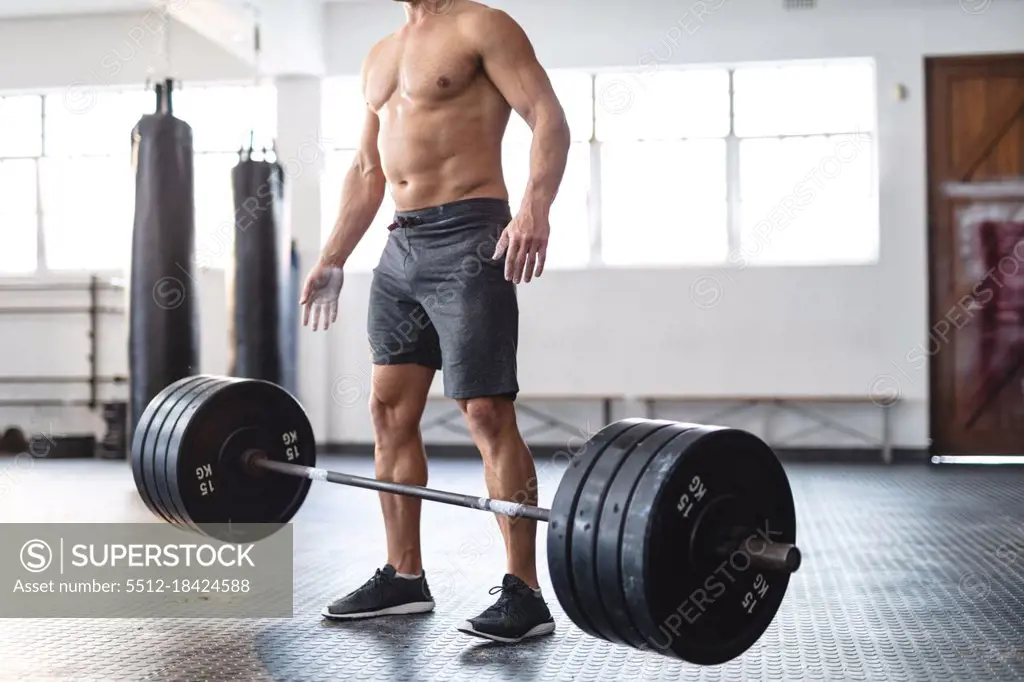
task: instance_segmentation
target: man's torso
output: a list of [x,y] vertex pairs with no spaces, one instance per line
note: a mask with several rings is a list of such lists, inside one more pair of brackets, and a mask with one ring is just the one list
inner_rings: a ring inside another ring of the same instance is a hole
[[411,210],[476,197],[508,199],[501,167],[501,144],[511,108],[486,75],[476,45],[476,40],[501,40],[501,36],[477,36],[474,31],[475,14],[491,10],[470,2],[458,4],[455,10],[420,23],[407,25],[378,44],[371,53],[366,72],[365,95],[368,104],[380,119],[378,143],[382,166],[398,210]]

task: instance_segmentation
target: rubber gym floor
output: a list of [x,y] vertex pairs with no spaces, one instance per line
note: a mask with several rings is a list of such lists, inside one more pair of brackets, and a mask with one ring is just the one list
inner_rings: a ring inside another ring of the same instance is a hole
[[[438,504],[424,504],[423,529],[426,571],[439,606],[433,614],[349,624],[324,623],[318,615],[324,604],[367,579],[383,557],[383,529],[374,492],[317,483],[295,521],[294,619],[288,620],[0,620],[0,679],[10,680],[668,680],[1021,680],[1024,670],[1024,467],[935,469],[919,463],[890,466],[789,463],[787,467],[799,512],[798,541],[805,559],[772,626],[747,653],[722,666],[702,667],[598,641],[577,630],[556,605],[547,575],[541,527],[542,586],[557,620],[556,635],[527,644],[504,646],[467,638],[453,626],[492,602],[487,590],[501,581],[503,548],[492,516]],[[0,504],[2,522],[108,522],[152,520],[136,494],[128,464],[96,461],[43,461],[23,469]],[[484,495],[481,465],[473,460],[440,459],[431,463],[431,485]],[[322,456],[320,466],[372,476],[371,465],[365,460]],[[542,481],[541,505],[548,505],[558,479]]]

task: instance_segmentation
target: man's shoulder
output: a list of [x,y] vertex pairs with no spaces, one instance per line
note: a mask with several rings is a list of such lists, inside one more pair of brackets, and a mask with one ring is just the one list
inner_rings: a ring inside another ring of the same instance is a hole
[[468,24],[490,24],[508,22],[514,22],[510,15],[503,10],[470,0],[463,0],[463,2],[456,4],[457,9],[455,13],[458,20]]
[[490,39],[505,34],[509,31],[519,29],[518,23],[507,13],[500,9],[469,0],[465,0],[457,6],[459,10],[455,17],[460,29],[468,35]]
[[370,49],[368,53],[368,58],[372,59],[385,51],[398,40],[399,31],[395,31],[379,39]]

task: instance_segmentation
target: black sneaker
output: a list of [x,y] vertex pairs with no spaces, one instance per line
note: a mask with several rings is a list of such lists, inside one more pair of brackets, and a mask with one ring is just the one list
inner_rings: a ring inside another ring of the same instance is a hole
[[513,643],[554,632],[555,624],[545,601],[520,579],[511,575],[505,575],[502,585],[491,589],[489,594],[502,593],[497,601],[478,616],[459,625],[457,629],[468,634],[500,642]]
[[433,611],[435,604],[425,578],[425,572],[415,579],[399,578],[394,567],[389,564],[377,570],[372,578],[359,588],[329,605],[322,611],[322,616],[329,619],[342,620],[362,619],[388,615],[399,615],[423,613]]

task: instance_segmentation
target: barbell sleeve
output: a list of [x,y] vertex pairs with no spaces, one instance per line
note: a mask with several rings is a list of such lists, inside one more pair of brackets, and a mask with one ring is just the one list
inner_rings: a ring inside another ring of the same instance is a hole
[[260,453],[251,453],[245,457],[248,466],[289,476],[305,478],[401,495],[490,512],[504,516],[527,518],[548,523],[550,513],[549,509],[518,503],[455,493],[418,486],[390,482],[331,471],[324,469],[270,460]]
[[792,544],[784,543],[772,543],[766,545],[764,550],[758,553],[749,553],[751,565],[755,567],[775,572],[794,573],[798,570],[802,562],[802,556],[799,548]]

